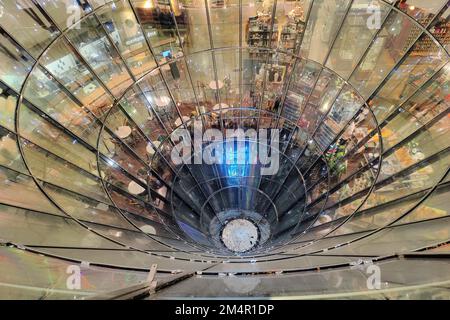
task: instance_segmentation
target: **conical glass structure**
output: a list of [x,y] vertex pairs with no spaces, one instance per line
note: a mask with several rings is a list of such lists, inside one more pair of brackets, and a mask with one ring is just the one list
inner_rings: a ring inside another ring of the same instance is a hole
[[[450,178],[450,125],[449,2],[445,0],[263,0],[54,0],[0,0],[0,298],[37,299],[80,299],[146,284],[148,273],[155,264],[157,283],[168,283],[147,299],[268,297],[279,298],[449,298]],[[374,269],[381,275],[373,282]]]

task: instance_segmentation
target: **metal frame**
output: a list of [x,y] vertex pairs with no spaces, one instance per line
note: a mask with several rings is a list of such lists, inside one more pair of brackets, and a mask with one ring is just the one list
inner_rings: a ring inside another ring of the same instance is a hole
[[[23,139],[18,131],[19,127],[18,123],[20,107],[22,103],[25,99],[23,97],[23,92],[25,87],[32,72],[32,70],[27,76],[27,77],[23,84],[22,89],[20,93],[20,96],[16,110],[15,126],[16,128],[17,142],[21,155],[27,169],[30,173],[30,177],[32,177],[38,187],[44,195],[45,196],[49,199],[52,204],[53,202],[51,199],[39,186],[36,179],[32,174],[29,167],[26,163],[26,159],[25,159],[23,151],[21,147],[20,139]],[[407,56],[407,52],[396,66],[391,71],[377,88],[371,96],[372,96],[381,88],[397,67],[398,66],[404,61],[403,59]],[[66,89],[64,85],[62,85],[55,77],[54,81],[55,79],[61,87],[61,89],[69,95],[69,97],[77,103],[77,100],[75,96]],[[414,43],[424,34],[428,34],[432,38],[430,39],[434,39],[430,33],[421,26],[419,26],[420,30],[423,30],[422,31],[419,36]],[[427,28],[432,25],[439,15],[443,10],[446,7],[444,6],[436,16],[425,28]],[[87,14],[83,17],[83,19],[91,15],[92,14],[98,19],[96,15],[97,10],[101,8],[101,7]],[[38,66],[39,62],[40,59],[45,52],[44,50],[35,62],[35,66],[34,64],[33,70]],[[240,13],[240,35],[241,38],[242,37],[242,10]],[[64,31],[63,34],[53,40],[59,39],[61,36],[68,40],[65,34],[66,31]],[[210,23],[208,24],[210,35],[210,41],[212,42],[211,32],[211,28]],[[242,59],[242,45],[240,45],[240,53],[240,59]],[[165,82],[165,84],[169,93],[171,95],[171,91],[167,84],[167,82]],[[215,66],[214,68],[216,79],[216,83],[217,81],[217,70]],[[401,13],[401,14],[405,14],[396,8],[392,8],[392,9]],[[85,66],[90,69],[90,65],[86,63]],[[212,46],[213,51],[212,52],[213,58],[214,56],[214,47]],[[299,60],[299,58],[296,58],[295,65]],[[78,140],[83,141],[76,135],[75,135]],[[77,52],[76,48],[77,47],[73,46],[73,49]],[[96,76],[95,72],[90,72],[94,75],[95,78]],[[104,85],[100,80],[99,82],[100,85]],[[59,208],[63,213],[68,214],[63,210],[62,210]],[[206,9],[208,13],[209,9],[207,5]],[[240,61],[240,65],[242,69],[242,61]],[[116,99],[112,96],[115,102],[117,102],[117,99]],[[242,85],[241,83],[240,86],[240,90],[242,90]],[[286,90],[286,91],[286,93],[289,88],[289,84]],[[134,9],[130,2],[130,7]],[[441,49],[442,45],[438,44]],[[124,58],[120,55],[120,51],[119,53],[119,54],[122,59]],[[242,91],[241,92],[241,101],[242,99]],[[311,7],[313,3],[313,1],[312,0],[311,3]],[[108,36],[108,32],[105,32],[107,36]],[[241,44],[242,39],[240,38],[240,43]],[[311,8],[308,13],[309,15],[311,10]],[[49,45],[49,47],[51,46],[53,42]],[[194,91],[195,93],[195,89],[192,85]],[[11,37],[12,41],[13,40],[15,39]],[[394,7],[394,4],[390,5]],[[192,84],[192,78],[191,80],[191,86]],[[114,240],[108,239],[114,242]],[[411,50],[412,46],[408,51]],[[127,66],[125,62],[124,62],[126,67]],[[130,75],[133,76],[132,72]],[[172,95],[171,97],[174,102]],[[387,16],[391,15],[389,13]],[[162,74],[161,72],[162,76],[163,78],[163,72]],[[370,46],[369,47],[367,51],[369,50]],[[272,27],[272,31],[273,33],[273,29]],[[144,34],[145,36],[145,32],[143,32]],[[285,99],[286,95],[284,95]],[[175,102],[175,105],[177,108],[176,104]],[[177,107],[178,113],[179,111]],[[413,18],[408,17],[411,19]],[[109,89],[108,91],[105,92],[109,92]],[[81,54],[80,57],[82,57]],[[47,152],[49,152],[48,149]],[[356,67],[355,70],[357,69]]]

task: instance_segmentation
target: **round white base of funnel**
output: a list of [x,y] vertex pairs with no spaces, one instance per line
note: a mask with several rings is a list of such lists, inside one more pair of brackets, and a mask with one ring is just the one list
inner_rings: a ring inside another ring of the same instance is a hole
[[247,252],[251,250],[257,246],[259,238],[259,234],[257,226],[252,222],[246,219],[236,219],[232,220],[226,224],[222,231],[221,239],[225,246],[231,251],[237,253],[242,253]]

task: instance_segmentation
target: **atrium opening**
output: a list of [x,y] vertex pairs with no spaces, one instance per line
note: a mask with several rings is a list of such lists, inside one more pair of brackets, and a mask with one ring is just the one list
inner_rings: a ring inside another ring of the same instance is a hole
[[214,299],[219,298],[362,299],[450,299],[450,203],[450,63],[450,1],[443,0],[0,0],[0,299]]

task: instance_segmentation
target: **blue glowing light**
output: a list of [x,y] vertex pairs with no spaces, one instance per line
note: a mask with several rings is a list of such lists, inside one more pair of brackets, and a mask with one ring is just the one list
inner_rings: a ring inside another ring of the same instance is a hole
[[223,149],[226,150],[224,157],[224,161],[221,170],[226,177],[227,175],[228,185],[236,185],[240,183],[240,178],[244,177],[248,175],[250,159],[250,148],[249,143],[247,140],[244,144],[239,144],[236,142],[230,146],[229,144]]

